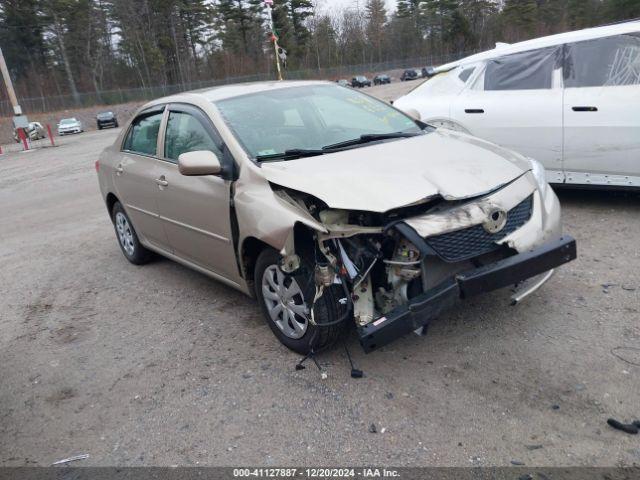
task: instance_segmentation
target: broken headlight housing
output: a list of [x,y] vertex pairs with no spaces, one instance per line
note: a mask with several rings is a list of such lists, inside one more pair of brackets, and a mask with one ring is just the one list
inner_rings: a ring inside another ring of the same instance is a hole
[[537,182],[539,191],[543,197],[546,195],[546,191],[548,187],[548,182],[546,181],[546,177],[545,170],[541,163],[529,157],[528,159],[531,165],[531,171],[535,178]]

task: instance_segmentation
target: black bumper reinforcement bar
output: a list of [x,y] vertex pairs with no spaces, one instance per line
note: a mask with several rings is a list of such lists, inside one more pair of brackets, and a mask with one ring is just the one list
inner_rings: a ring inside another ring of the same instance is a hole
[[517,254],[494,263],[461,273],[429,290],[411,299],[410,303],[394,309],[386,315],[358,329],[359,340],[365,352],[368,353],[383,346],[408,333],[426,325],[443,311],[452,306],[461,299],[512,285],[555,268],[576,258],[576,242],[571,236],[564,236],[559,239],[545,244],[531,251]]

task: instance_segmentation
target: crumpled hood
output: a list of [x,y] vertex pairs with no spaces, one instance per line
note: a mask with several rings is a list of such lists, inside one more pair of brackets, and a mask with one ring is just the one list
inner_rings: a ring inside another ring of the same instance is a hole
[[440,129],[424,135],[370,145],[325,155],[286,161],[261,164],[263,175],[274,184],[310,194],[325,202],[331,208],[382,212],[409,205],[439,194],[447,200],[457,200],[481,195],[508,183],[530,169],[529,163],[521,156],[478,138],[449,130]]

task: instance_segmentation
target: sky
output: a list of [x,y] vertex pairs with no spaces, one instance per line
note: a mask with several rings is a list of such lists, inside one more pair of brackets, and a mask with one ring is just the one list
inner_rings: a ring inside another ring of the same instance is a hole
[[[323,11],[329,11],[334,9],[338,9],[342,10],[348,8],[358,8],[363,9],[366,2],[366,0],[316,0],[319,8]],[[386,5],[388,13],[395,10],[395,0],[385,0]]]

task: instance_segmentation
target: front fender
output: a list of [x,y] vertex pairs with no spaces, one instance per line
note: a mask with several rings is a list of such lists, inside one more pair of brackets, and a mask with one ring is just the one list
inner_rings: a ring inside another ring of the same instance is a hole
[[[238,225],[238,251],[241,256],[244,244],[248,238],[255,238],[277,250],[284,256],[295,253],[294,230],[297,223],[319,232],[327,233],[326,228],[312,216],[300,206],[276,195],[265,178],[250,167],[243,170],[235,186],[234,207]],[[246,278],[246,271],[241,274]]]

